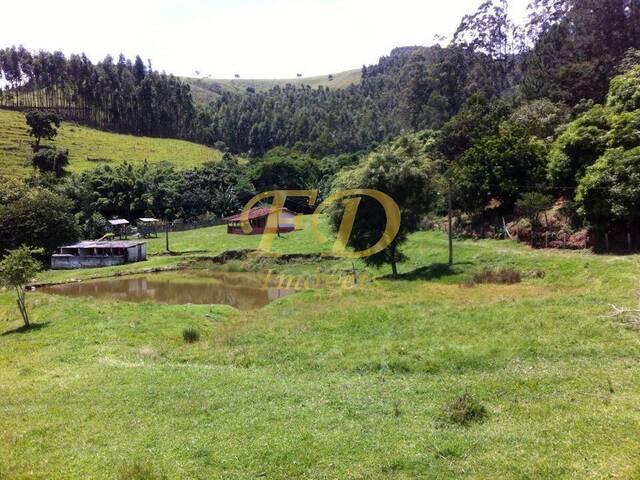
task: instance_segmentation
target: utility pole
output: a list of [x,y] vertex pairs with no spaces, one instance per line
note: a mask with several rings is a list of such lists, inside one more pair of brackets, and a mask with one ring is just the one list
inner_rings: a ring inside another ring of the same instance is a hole
[[451,267],[453,264],[453,242],[452,219],[452,186],[450,178],[448,181],[448,238],[449,254],[448,265]]
[[165,223],[165,233],[166,251],[169,252],[170,252],[169,240],[169,234],[170,228],[171,228],[168,220],[166,220]]

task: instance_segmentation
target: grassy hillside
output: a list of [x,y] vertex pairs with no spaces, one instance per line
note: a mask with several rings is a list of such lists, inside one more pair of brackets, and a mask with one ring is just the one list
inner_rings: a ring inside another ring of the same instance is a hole
[[361,69],[355,69],[347,71],[333,74],[333,80],[329,80],[328,75],[287,79],[218,79],[196,78],[183,78],[189,83],[195,101],[202,104],[206,104],[213,100],[221,93],[225,91],[237,93],[244,93],[248,87],[252,87],[257,91],[264,91],[279,85],[283,86],[287,84],[298,85],[308,85],[314,88],[321,86],[336,89],[345,88],[353,84],[359,83],[361,78]]
[[[185,168],[197,165],[206,161],[219,159],[222,155],[219,151],[200,145],[182,140],[141,137],[106,132],[65,122],[64,121],[55,140],[55,145],[70,150],[70,170],[76,172],[93,168],[100,164],[121,162],[126,160],[132,163],[142,162],[146,159],[150,162],[170,161],[180,168]],[[0,175],[23,176],[32,172],[27,159],[31,152],[30,144],[33,139],[28,136],[26,124],[22,113],[0,109]]]
[[[640,435],[640,384],[637,373],[640,333],[606,317],[609,303],[635,305],[639,256],[618,257],[572,252],[536,251],[505,241],[460,241],[455,243],[456,263],[451,271],[437,263],[447,259],[445,234],[427,232],[411,235],[407,247],[408,261],[399,268],[404,277],[397,281],[382,279],[364,288],[308,290],[277,301],[260,310],[245,312],[222,306],[132,304],[31,293],[27,296],[38,328],[21,332],[12,294],[0,293],[0,478],[491,478],[639,478],[638,439]],[[227,236],[223,227],[172,234],[174,250],[217,252],[256,245],[260,238]],[[521,284],[460,287],[461,283],[486,266],[516,268],[525,276]],[[467,392],[486,408],[486,419],[463,426],[450,422],[445,407]],[[44,273],[42,279],[53,280],[188,262],[189,254],[178,256],[153,256],[147,263],[106,270]],[[315,272],[319,269],[349,269],[350,261],[279,264],[254,262],[234,263],[233,269],[275,268],[287,272]],[[277,251],[318,251],[307,229],[275,240]],[[198,343],[184,344],[181,333],[186,326],[198,329],[202,337]],[[151,241],[150,251],[160,253],[163,238]]]

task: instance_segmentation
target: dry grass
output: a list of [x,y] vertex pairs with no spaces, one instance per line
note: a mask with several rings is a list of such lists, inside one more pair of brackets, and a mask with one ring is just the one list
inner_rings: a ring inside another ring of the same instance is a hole
[[487,284],[510,285],[516,284],[522,282],[522,276],[519,271],[510,269],[498,269],[494,270],[490,269],[486,269],[476,274],[464,285],[471,287],[481,284]]

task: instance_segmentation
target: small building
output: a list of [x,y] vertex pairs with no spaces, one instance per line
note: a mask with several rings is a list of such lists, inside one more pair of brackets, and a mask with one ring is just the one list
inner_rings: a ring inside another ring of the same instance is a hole
[[129,228],[130,222],[125,219],[113,219],[108,221],[111,227],[111,232],[120,237],[121,240],[124,237],[126,239],[129,232]]
[[[270,207],[252,208],[247,212],[243,212],[239,214],[224,218],[227,223],[227,234],[253,235],[264,233],[266,226],[268,217],[271,211]],[[295,214],[287,209],[283,208],[276,211],[277,217],[277,233],[287,233],[295,230]],[[244,232],[243,225],[250,225],[251,231],[247,233]]]
[[58,253],[53,255],[51,259],[51,265],[53,269],[66,269],[89,268],[112,266],[141,261],[146,260],[146,242],[140,241],[85,241],[74,244],[60,247]]
[[158,229],[160,225],[160,220],[153,218],[139,218],[137,224],[138,233],[140,237],[145,238],[149,238],[153,236],[157,238],[158,234]]

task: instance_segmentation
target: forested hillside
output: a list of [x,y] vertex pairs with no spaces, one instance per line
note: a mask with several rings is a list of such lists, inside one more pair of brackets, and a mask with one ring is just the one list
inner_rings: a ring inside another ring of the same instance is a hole
[[[342,89],[296,85],[277,85],[264,92],[262,88],[220,89],[218,96],[206,106],[195,106],[188,83],[172,76],[157,72],[138,57],[132,62],[121,55],[117,60],[109,57],[94,65],[83,55],[73,55],[68,59],[60,52],[30,52],[19,46],[0,50],[0,72],[8,86],[0,99],[0,106],[59,108],[67,116],[83,122],[126,133],[187,138],[211,145],[225,146],[233,151],[259,155],[276,146],[286,146],[319,155],[364,149],[409,130],[436,129],[458,112],[466,99],[479,93],[490,99],[504,98],[514,108],[532,100],[544,98],[571,106],[603,101],[611,78],[630,48],[640,48],[640,8],[638,0],[535,0],[531,3],[529,23],[523,27],[515,26],[507,14],[507,0],[485,2],[477,12],[464,18],[451,44],[444,46],[398,48],[374,65],[363,67],[361,81]],[[188,80],[200,88],[208,82]]]
[[195,109],[188,86],[175,77],[154,71],[150,63],[146,65],[139,56],[133,62],[120,55],[117,62],[110,56],[94,65],[84,54],[65,57],[62,52],[31,52],[22,47],[13,47],[0,50],[0,79],[4,78],[8,86],[0,97],[0,106],[22,109],[36,108],[58,111],[67,119],[102,128],[130,134],[182,138],[188,138],[195,116]]
[[[259,154],[276,145],[285,145],[317,154],[322,154],[361,149],[393,137],[404,131],[439,128],[461,108],[467,98],[475,94],[509,103],[509,109],[514,110],[530,101],[544,98],[571,107],[604,100],[609,81],[631,48],[640,48],[640,5],[636,0],[577,1],[573,0],[535,0],[531,5],[529,23],[523,28],[514,25],[507,14],[507,1],[487,2],[476,12],[464,18],[451,44],[446,46],[397,48],[374,65],[363,68],[361,83],[338,92],[301,88],[278,88],[249,95],[226,93],[210,105],[202,116],[207,126],[200,134],[203,141],[222,141],[233,150]],[[631,53],[627,61],[634,61]]]

